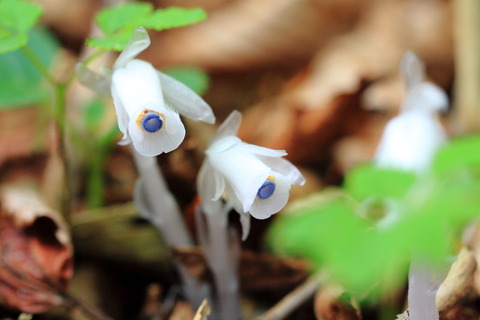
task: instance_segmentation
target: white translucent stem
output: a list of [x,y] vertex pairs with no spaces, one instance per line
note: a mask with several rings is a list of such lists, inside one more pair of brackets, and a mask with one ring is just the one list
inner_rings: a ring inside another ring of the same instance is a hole
[[[150,220],[157,228],[163,236],[169,247],[182,246],[193,246],[193,242],[182,218],[181,212],[175,199],[170,192],[156,161],[156,157],[146,157],[141,155],[132,148],[131,148],[137,168],[142,181],[146,185],[142,189],[148,202],[151,216]],[[185,267],[177,263],[176,266],[180,276],[184,293],[194,308],[197,309],[204,299],[209,298],[210,287],[205,283],[198,281],[194,276],[190,275]]]
[[228,212],[223,211],[212,214],[205,214],[207,225],[207,239],[208,243],[205,247],[207,261],[212,272],[214,279],[217,296],[217,303],[219,319],[231,319],[233,320],[241,318],[240,313],[239,298],[238,294],[239,290],[239,283],[237,270],[239,255],[240,239],[233,234],[229,236],[227,220],[227,216]]
[[[155,157],[146,157],[141,155],[132,148],[131,148],[135,163],[140,176],[145,186],[143,190],[150,206],[152,217],[159,217],[159,219],[152,219],[155,225],[161,232],[166,241],[169,246],[192,246],[193,242],[186,228],[181,212],[175,199],[170,192],[162,174],[157,164]],[[161,223],[157,222],[161,219]]]
[[436,294],[439,287],[442,282],[444,277],[439,277],[439,271],[434,269],[432,265],[422,259],[412,258],[409,274],[408,304],[410,320],[439,320],[439,315],[436,303]]

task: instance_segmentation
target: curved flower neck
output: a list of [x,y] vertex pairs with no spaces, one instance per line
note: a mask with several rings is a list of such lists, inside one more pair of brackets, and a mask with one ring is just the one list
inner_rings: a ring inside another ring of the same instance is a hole
[[222,138],[215,141],[214,142],[205,152],[208,155],[223,152],[227,150],[237,144],[242,143],[241,139],[235,136],[226,136]]

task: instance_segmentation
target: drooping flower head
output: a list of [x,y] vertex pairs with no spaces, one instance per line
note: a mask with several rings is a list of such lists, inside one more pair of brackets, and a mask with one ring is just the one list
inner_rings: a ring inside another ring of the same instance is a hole
[[244,238],[248,232],[245,224],[249,222],[249,214],[258,219],[266,219],[281,210],[287,203],[291,184],[300,185],[305,184],[305,179],[298,169],[288,161],[282,158],[287,153],[282,150],[274,150],[242,142],[236,135],[241,122],[241,113],[234,110],[218,129],[209,147],[205,152],[205,158],[198,177],[197,184],[204,211],[209,215],[210,207],[222,198],[241,215],[241,220],[244,227]]
[[446,110],[448,106],[448,99],[445,93],[437,86],[424,80],[425,74],[423,62],[412,52],[407,52],[403,57],[401,68],[406,84],[406,95],[399,115],[392,119],[386,126],[375,157],[376,164],[382,167],[388,167],[403,170],[421,172],[428,168],[433,157],[438,149],[446,141],[446,135],[437,118],[437,113]]
[[144,28],[136,28],[126,47],[115,62],[111,76],[101,75],[94,73],[81,64],[77,64],[77,73],[81,82],[100,93],[112,96],[118,120],[119,129],[124,135],[120,144],[128,144],[132,142],[136,150],[144,156],[155,156],[164,152],[169,152],[177,148],[185,138],[185,128],[180,119],[179,114],[198,121],[202,121],[212,124],[216,121],[209,105],[198,95],[180,82],[157,70],[150,63],[134,58],[141,52],[147,48],[150,44],[149,36]]

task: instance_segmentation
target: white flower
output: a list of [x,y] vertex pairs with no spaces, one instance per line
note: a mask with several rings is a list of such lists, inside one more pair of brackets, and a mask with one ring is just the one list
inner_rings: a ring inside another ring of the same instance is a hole
[[99,93],[112,96],[117,115],[119,128],[124,135],[120,144],[128,144],[132,142],[136,150],[144,156],[155,156],[163,152],[169,152],[177,148],[185,138],[185,128],[179,117],[179,113],[194,120],[198,120],[213,124],[216,120],[210,107],[200,96],[178,81],[157,70],[148,62],[134,58],[151,44],[145,28],[136,28],[127,46],[115,62],[111,76],[97,74],[89,70],[82,63],[77,64],[77,72],[80,82],[90,87]]
[[420,172],[426,170],[429,166],[433,157],[438,149],[446,140],[446,135],[436,116],[438,112],[447,110],[448,104],[448,99],[445,93],[437,86],[424,80],[424,65],[413,52],[407,52],[403,59],[401,68],[406,81],[406,94],[400,114],[391,120],[386,126],[375,157],[375,163],[380,166],[403,170]]
[[287,203],[291,184],[300,185],[305,184],[305,179],[295,166],[281,157],[286,155],[285,151],[275,150],[244,143],[236,136],[241,120],[241,114],[234,110],[219,128],[210,146],[205,152],[206,157],[199,174],[197,182],[198,189],[204,211],[209,214],[213,207],[215,211],[216,202],[223,196],[229,206],[233,207],[241,216],[241,220],[244,227],[244,237],[246,236],[245,223],[249,221],[249,214],[258,219],[266,219],[281,210]]

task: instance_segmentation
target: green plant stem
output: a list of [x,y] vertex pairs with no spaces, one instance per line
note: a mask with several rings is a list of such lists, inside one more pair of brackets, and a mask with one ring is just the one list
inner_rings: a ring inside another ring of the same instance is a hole
[[32,50],[27,46],[23,46],[21,49],[22,51],[27,57],[35,66],[47,80],[53,87],[57,86],[57,82],[45,66]]
[[104,198],[103,194],[104,188],[104,176],[103,178],[106,154],[109,152],[101,147],[97,147],[95,152],[91,154],[89,164],[88,183],[87,198],[88,208],[94,208],[101,207],[104,203]]

